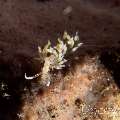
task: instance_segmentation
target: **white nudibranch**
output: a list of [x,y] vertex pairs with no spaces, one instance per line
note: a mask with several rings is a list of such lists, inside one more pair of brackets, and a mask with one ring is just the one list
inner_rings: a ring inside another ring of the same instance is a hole
[[[76,34],[74,37],[72,37],[66,32],[64,32],[63,39],[58,38],[58,42],[57,42],[56,46],[51,47],[51,43],[49,40],[48,43],[44,46],[43,50],[39,45],[38,49],[39,55],[38,61],[39,60],[43,61],[44,64],[41,72],[33,76],[28,77],[25,72],[25,79],[30,80],[34,79],[40,76],[41,74],[41,78],[40,81],[43,82],[41,81],[46,81],[46,78],[49,78],[49,72],[55,69],[59,69],[58,70],[63,68],[64,66],[65,68],[65,63],[68,61],[64,58],[67,53],[68,50],[72,51],[70,52],[74,52],[80,47],[82,47],[80,46],[84,44],[79,42],[79,37],[77,31]],[[47,81],[46,86],[49,86],[50,84],[50,80],[48,80],[48,83]],[[48,75],[48,77],[45,76]]]

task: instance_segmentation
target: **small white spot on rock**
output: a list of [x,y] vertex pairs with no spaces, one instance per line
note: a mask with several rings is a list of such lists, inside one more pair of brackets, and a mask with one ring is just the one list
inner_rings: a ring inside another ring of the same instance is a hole
[[72,12],[72,7],[71,6],[68,6],[63,10],[63,14],[66,15]]

